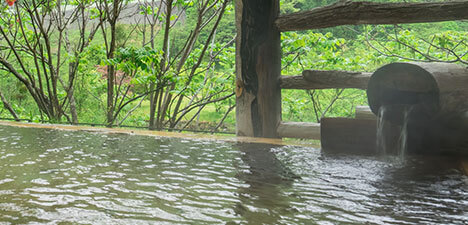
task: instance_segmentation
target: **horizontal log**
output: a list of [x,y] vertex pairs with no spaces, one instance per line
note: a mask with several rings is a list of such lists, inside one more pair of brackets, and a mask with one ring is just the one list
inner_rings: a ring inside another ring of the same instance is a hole
[[318,140],[319,138],[320,140],[320,123],[295,122],[281,122],[278,127],[277,130],[279,137],[293,138],[314,139]]
[[375,120],[377,119],[376,115],[372,112],[369,106],[356,106],[355,113],[355,118],[358,119],[371,119]]
[[303,76],[281,76],[280,79],[280,87],[283,89],[301,89],[305,90],[316,89],[324,89],[329,87],[325,87],[322,85],[311,82],[308,81],[303,78]]
[[295,13],[279,16],[275,22],[280,31],[294,31],[332,27],[343,25],[376,24],[394,24],[411,23],[434,22],[460,20],[468,19],[468,1],[433,2],[429,3],[384,3],[364,2],[340,1],[336,3],[328,6],[316,8],[309,11]]
[[318,89],[341,88],[350,88],[365,89],[372,73],[360,72],[338,71],[330,70],[332,71],[314,70],[307,70],[302,72],[302,76],[281,76],[280,81],[280,85],[282,89]]
[[310,82],[319,83],[325,85],[329,85],[336,88],[351,88],[366,89],[367,85],[372,73],[360,72],[340,71],[332,70],[328,71],[316,70],[305,70],[302,74],[305,80]]

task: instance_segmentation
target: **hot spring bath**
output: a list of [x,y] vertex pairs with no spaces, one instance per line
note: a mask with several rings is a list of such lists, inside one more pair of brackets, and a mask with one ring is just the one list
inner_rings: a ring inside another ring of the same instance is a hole
[[405,163],[395,163],[392,159],[376,157],[322,155],[320,150],[308,147],[281,146],[247,143],[239,143],[211,140],[171,138],[91,132],[0,126],[0,223],[12,224],[27,223],[144,224],[311,224],[363,223],[380,224],[390,223],[407,224],[459,224],[468,223],[468,179],[453,167],[453,161],[448,158],[407,158]]

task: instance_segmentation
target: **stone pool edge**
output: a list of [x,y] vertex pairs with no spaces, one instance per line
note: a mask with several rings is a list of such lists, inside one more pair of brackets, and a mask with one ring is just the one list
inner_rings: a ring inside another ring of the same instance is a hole
[[242,137],[232,136],[224,136],[205,134],[182,133],[176,132],[156,131],[137,129],[115,128],[96,127],[88,126],[81,126],[58,124],[48,124],[32,123],[22,122],[4,121],[0,121],[0,125],[7,126],[52,129],[74,131],[83,131],[104,133],[149,136],[168,137],[172,138],[191,139],[201,139],[232,142],[251,143],[269,144],[282,146],[286,145],[295,146],[299,146],[316,148],[320,148],[320,146],[315,144],[302,143],[298,143],[291,141],[287,141],[279,139],[265,138]]

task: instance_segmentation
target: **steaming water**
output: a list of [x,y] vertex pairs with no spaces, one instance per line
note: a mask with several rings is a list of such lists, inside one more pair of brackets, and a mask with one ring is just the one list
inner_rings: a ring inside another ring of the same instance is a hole
[[280,147],[258,144],[237,144],[218,141],[175,139],[24,128],[0,127],[0,224],[229,224],[444,224],[468,224],[468,179],[454,169],[455,163],[449,159],[439,158],[408,158],[406,165],[394,164],[370,157],[338,156],[321,155],[320,150],[304,147]]

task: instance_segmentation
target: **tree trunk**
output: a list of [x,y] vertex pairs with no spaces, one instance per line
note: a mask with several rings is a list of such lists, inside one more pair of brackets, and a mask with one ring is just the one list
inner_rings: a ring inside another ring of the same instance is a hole
[[[112,126],[114,119],[114,104],[113,106],[114,100],[114,79],[115,81],[114,75],[115,71],[114,66],[110,65],[109,64],[107,71],[107,76],[108,74],[107,81],[107,126],[110,127]],[[110,59],[114,56],[111,56]]]
[[[74,95],[74,81],[76,72],[78,65],[78,64],[74,62],[70,62],[69,65],[69,74],[68,72],[69,78],[68,76],[69,83],[67,87],[64,82],[63,82],[59,79],[63,84],[64,88],[67,92],[67,94],[70,106],[70,113],[72,118],[71,123],[73,124],[77,124],[78,122],[78,117],[76,107],[76,103]],[[69,47],[67,47],[68,50],[71,55],[71,51]],[[66,45],[69,46],[69,44]]]
[[[115,119],[114,116],[115,107],[114,104],[115,96],[114,92],[115,80],[115,66],[113,65],[108,65],[107,70],[107,126],[110,127],[112,126]],[[116,31],[117,19],[117,15],[114,14],[115,19],[114,17],[110,22],[111,38],[109,49],[107,57],[109,59],[113,59],[115,54],[116,46]],[[118,1],[115,1],[113,8],[118,7]]]
[[74,96],[74,89],[73,85],[72,85],[69,90],[69,94],[70,108],[70,113],[72,117],[72,124],[78,124],[78,117],[76,107],[76,102]]
[[150,85],[150,91],[152,91],[150,94],[150,112],[149,125],[149,130],[154,130],[155,128],[155,116],[157,103],[156,102],[158,98],[159,92],[160,91],[155,91],[154,93],[155,85],[156,84],[152,83]]
[[10,113],[16,121],[20,121],[20,120],[16,113],[12,107],[6,99],[1,91],[0,92],[0,98],[4,106]]
[[[157,103],[158,98],[160,89],[156,91],[156,86],[155,82],[151,82],[150,87],[150,115],[149,122],[148,126],[149,130],[155,130],[155,118]],[[149,36],[151,49],[155,49],[155,27],[157,22],[155,19],[154,11],[153,9],[153,13],[151,16],[152,20],[150,23],[150,38]],[[163,2],[161,0],[158,11],[158,16],[161,9],[160,8],[162,6]],[[151,6],[154,10],[155,5],[154,4],[154,0],[151,2]],[[147,14],[145,14],[145,21],[146,23],[146,18]],[[157,65],[152,64],[152,68],[153,67]],[[143,45],[145,45],[145,41],[143,41]],[[146,26],[145,24],[145,28],[146,30]]]
[[[154,96],[152,103],[150,107],[150,118],[149,129],[153,130],[156,129],[161,129],[163,125],[162,124],[168,104],[166,99],[169,94],[169,90],[166,91],[166,97],[163,104],[161,95],[165,92],[163,88],[160,88]],[[165,65],[169,60],[169,37],[170,33],[172,12],[173,8],[172,9],[173,0],[169,0],[165,2],[166,14],[164,28],[164,32],[163,45],[162,49],[163,57],[160,63],[160,72],[157,77],[157,79],[162,79],[162,75],[167,72],[169,68]],[[154,44],[152,41],[152,47]],[[153,37],[154,33],[151,34]]]

